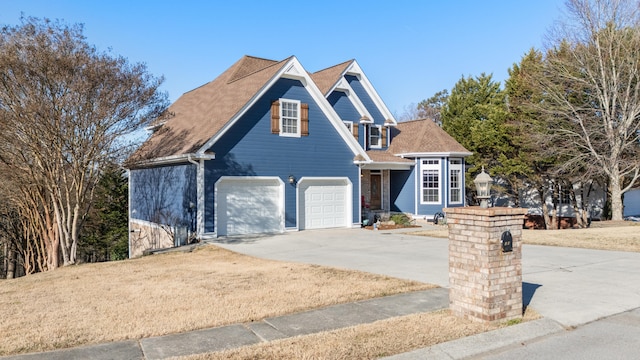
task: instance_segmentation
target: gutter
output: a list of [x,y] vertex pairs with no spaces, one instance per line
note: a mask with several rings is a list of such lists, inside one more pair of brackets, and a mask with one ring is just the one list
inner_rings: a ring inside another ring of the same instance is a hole
[[129,169],[133,169],[172,164],[188,162],[195,164],[194,160],[211,160],[215,159],[215,153],[211,152],[206,152],[202,154],[187,154],[156,158],[154,159],[137,162],[130,166]]
[[470,152],[452,152],[415,152],[409,153],[393,154],[402,158],[435,157],[465,157],[470,156],[474,153]]

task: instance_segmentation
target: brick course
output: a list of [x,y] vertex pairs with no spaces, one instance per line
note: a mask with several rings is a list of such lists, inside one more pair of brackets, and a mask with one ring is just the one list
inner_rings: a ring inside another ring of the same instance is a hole
[[[449,229],[449,262],[450,308],[454,314],[476,321],[487,322],[500,322],[522,318],[522,283],[521,240],[524,215],[528,209],[514,208],[495,208],[461,207],[444,209]],[[501,248],[501,234],[507,230],[511,232],[513,243],[513,251],[504,253]]]

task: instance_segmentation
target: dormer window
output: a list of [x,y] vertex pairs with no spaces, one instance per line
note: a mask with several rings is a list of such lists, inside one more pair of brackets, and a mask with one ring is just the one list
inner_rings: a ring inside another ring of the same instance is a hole
[[352,121],[344,121],[342,122],[346,125],[345,126],[354,137],[354,138],[358,139],[358,133],[359,125],[357,122],[355,123]]
[[381,148],[382,146],[382,127],[379,125],[371,125],[369,129],[369,143],[371,148]]

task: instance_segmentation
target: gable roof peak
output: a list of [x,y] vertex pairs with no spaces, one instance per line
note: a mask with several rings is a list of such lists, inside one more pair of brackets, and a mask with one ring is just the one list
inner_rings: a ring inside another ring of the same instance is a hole
[[342,63],[317,71],[311,74],[311,77],[318,87],[325,96],[341,78],[345,71],[355,62],[355,58]]
[[273,66],[285,62],[293,57],[290,57],[281,61],[279,61],[262,58],[246,55],[245,55],[230,68],[234,69],[232,73],[227,82],[229,84],[231,83],[249,76]]

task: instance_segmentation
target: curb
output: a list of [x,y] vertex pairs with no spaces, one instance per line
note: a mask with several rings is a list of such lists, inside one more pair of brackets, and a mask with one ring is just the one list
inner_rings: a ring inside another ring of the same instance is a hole
[[462,338],[405,353],[383,358],[387,360],[439,359],[461,359],[486,353],[508,347],[518,346],[525,342],[533,340],[542,337],[562,332],[566,330],[562,325],[551,319],[543,318],[540,319]]

